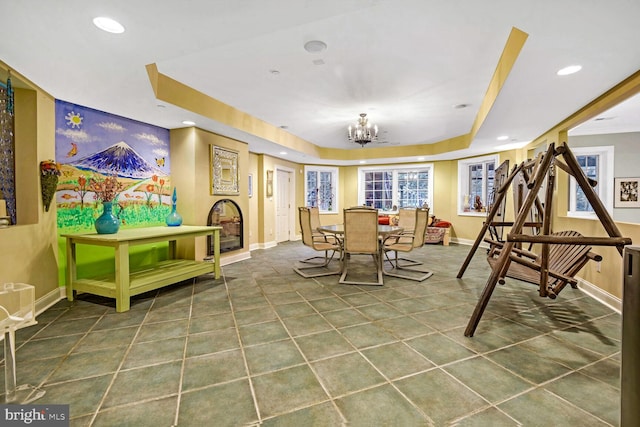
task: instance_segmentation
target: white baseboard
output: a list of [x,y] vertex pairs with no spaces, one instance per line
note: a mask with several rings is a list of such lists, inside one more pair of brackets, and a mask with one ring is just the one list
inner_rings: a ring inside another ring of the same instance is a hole
[[[472,246],[475,242],[475,240],[464,239],[458,238],[451,238],[451,243],[455,243],[463,245]],[[480,244],[480,247],[484,248],[488,248],[487,244],[483,242],[483,243]]]
[[271,242],[258,243],[258,248],[256,249],[266,249],[278,246],[276,241],[269,241]]
[[66,287],[59,287],[40,298],[35,301],[36,315],[39,315],[62,299],[66,298]]
[[578,288],[583,292],[589,296],[595,299],[618,313],[622,313],[622,300],[615,296],[601,289],[595,285],[587,281],[577,277],[578,283]]
[[244,252],[234,255],[228,255],[224,257],[221,257],[221,261],[220,262],[221,266],[222,266],[249,259],[251,258],[251,256],[250,252]]

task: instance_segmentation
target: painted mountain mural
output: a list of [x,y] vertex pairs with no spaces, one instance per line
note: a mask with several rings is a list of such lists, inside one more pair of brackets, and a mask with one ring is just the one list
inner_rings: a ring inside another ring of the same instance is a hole
[[131,147],[126,142],[121,141],[101,151],[69,163],[67,163],[80,169],[94,171],[106,175],[112,175],[116,174],[120,177],[124,177],[136,179],[143,179],[148,178],[153,175],[165,176],[166,173],[148,162]]

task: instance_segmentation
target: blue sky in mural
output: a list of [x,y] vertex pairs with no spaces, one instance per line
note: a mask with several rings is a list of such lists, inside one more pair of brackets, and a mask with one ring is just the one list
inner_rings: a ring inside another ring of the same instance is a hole
[[56,161],[63,164],[74,162],[118,144],[125,143],[161,174],[170,175],[169,142],[169,130],[112,114],[60,100],[56,100]]

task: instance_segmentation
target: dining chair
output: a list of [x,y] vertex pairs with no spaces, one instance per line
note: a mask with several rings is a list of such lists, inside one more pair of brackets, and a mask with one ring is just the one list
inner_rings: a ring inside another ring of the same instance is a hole
[[[400,263],[399,252],[406,253],[410,252],[415,248],[423,246],[429,214],[429,209],[417,209],[414,212],[415,222],[415,228],[412,234],[402,233],[391,235],[385,238],[382,248],[386,259],[390,262],[393,268],[390,270],[383,270],[384,275],[412,280],[418,281],[422,281],[432,276],[433,272],[416,268],[414,264],[408,265]],[[389,252],[394,252],[394,258],[389,257]],[[405,274],[397,272],[401,270],[405,271]]]
[[[306,207],[309,211],[310,218],[311,224],[311,234],[313,239],[318,241],[321,243],[329,242],[334,243],[339,243],[334,235],[324,233],[318,230],[318,227],[321,225],[320,220],[319,207]],[[313,256],[299,261],[299,262],[311,264],[320,265],[324,264],[325,256]]]
[[[315,258],[323,259],[323,262],[314,262],[310,261],[313,257],[298,262],[309,264],[305,266],[294,265],[294,271],[303,277],[308,278],[341,274],[341,269],[331,270],[327,268],[338,251],[340,260],[342,251],[341,242],[336,239],[329,239],[329,236],[314,236],[314,228],[312,228],[312,217],[311,208],[305,207],[299,207],[299,219],[301,230],[303,244],[319,252],[324,252],[324,256]],[[319,270],[311,273],[305,270]]]
[[[382,258],[381,249],[378,232],[378,213],[377,209],[366,208],[362,207],[344,209],[343,213],[344,233],[343,239],[342,274],[338,283],[345,284],[370,285],[383,285],[382,264]],[[356,280],[347,280],[352,255],[371,255],[374,260],[377,278],[376,282]]]
[[[416,226],[416,210],[421,208],[400,208],[398,212],[398,226],[402,228],[401,234],[410,236],[404,241],[407,242],[413,241],[413,236]],[[396,263],[401,263],[401,266],[406,267],[424,264],[420,261],[404,257],[396,258]],[[427,207],[427,218],[429,211]]]

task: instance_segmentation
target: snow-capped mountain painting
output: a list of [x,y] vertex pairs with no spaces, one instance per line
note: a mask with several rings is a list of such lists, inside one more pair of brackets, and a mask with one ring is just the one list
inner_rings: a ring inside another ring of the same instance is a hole
[[93,230],[95,219],[102,213],[103,207],[93,187],[96,182],[101,182],[108,176],[116,176],[119,184],[124,188],[114,197],[114,210],[124,227],[163,225],[171,209],[171,184],[169,146],[169,130],[68,102],[56,100],[56,136],[55,159],[61,169],[56,191],[57,223],[59,232],[84,232]]
[[148,162],[124,141],[121,141],[103,150],[74,161],[68,162],[68,164],[84,170],[89,170],[106,175],[116,175],[120,177],[145,179],[155,174],[161,176],[166,175],[166,172]]

